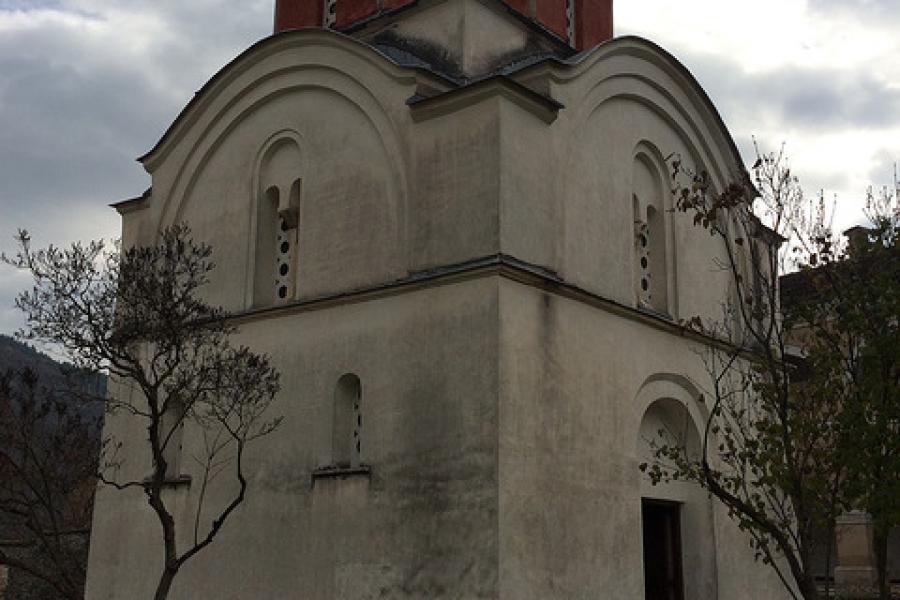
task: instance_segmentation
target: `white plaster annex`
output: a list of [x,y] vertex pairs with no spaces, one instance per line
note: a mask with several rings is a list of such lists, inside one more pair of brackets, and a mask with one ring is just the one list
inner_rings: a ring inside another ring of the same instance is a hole
[[[704,339],[686,334],[676,321],[696,315],[718,317],[729,292],[727,277],[710,269],[718,242],[672,209],[665,156],[679,153],[689,167],[708,170],[717,189],[744,173],[735,145],[705,93],[683,65],[649,40],[611,36],[612,0],[369,0],[281,0],[276,31],[225,66],[195,97],[142,162],[153,178],[150,192],[121,204],[124,245],[151,244],[166,225],[187,221],[197,239],[212,244],[217,267],[207,294],[236,315],[240,342],[271,356],[283,379],[278,406],[285,425],[251,450],[249,496],[212,545],[177,576],[172,599],[325,599],[416,598],[542,600],[561,598],[731,600],[785,597],[771,569],[754,562],[749,545],[721,508],[692,486],[651,487],[637,469],[649,451],[646,438],[663,423],[684,428],[690,445],[706,418],[694,384],[706,375],[694,350]],[[90,600],[151,597],[162,557],[157,524],[140,490],[99,489],[96,503],[87,590]],[[197,500],[189,455],[199,442],[186,427],[170,493],[185,531]],[[127,442],[125,468],[141,474],[150,465],[141,430],[111,416],[107,431]],[[213,486],[209,503],[228,493]]]

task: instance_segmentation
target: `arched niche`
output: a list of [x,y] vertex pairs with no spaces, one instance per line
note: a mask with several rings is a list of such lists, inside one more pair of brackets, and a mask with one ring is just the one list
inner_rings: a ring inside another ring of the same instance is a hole
[[[682,592],[684,600],[701,600],[717,597],[717,551],[712,503],[707,493],[698,484],[681,480],[653,485],[649,475],[638,471],[634,476],[640,479],[639,489],[642,521],[642,554],[644,561],[645,586],[654,586],[654,574],[660,555],[677,555],[681,577]],[[638,463],[651,463],[655,460],[654,444],[678,444],[691,458],[700,458],[706,411],[699,401],[700,395],[690,383],[677,375],[660,375],[649,379],[641,389],[635,401],[641,415],[635,442]]]
[[674,288],[672,278],[674,270],[672,257],[673,251],[669,209],[670,203],[666,193],[664,170],[657,150],[643,141],[636,149],[632,163],[632,176],[631,181],[634,230],[633,275],[636,302],[638,306],[669,315],[674,313],[670,299]]
[[[567,103],[567,110],[573,114],[572,132],[582,131],[595,113],[605,105],[618,100],[624,100],[641,105],[664,121],[668,129],[683,142],[682,154],[693,162],[706,164],[714,183],[725,183],[732,179],[731,174],[743,168],[743,161],[736,146],[719,114],[700,84],[676,58],[651,42],[638,38],[623,36],[599,47],[576,66],[560,74],[566,79],[589,78],[594,85],[581,88],[580,96]],[[663,157],[675,149],[665,144],[666,152]],[[629,132],[641,123],[629,123]],[[608,68],[610,61],[616,61],[616,68]],[[638,134],[638,139],[657,139]]]
[[[158,144],[142,161],[154,179],[154,189],[162,205],[157,222],[160,229],[174,222],[187,221],[225,252],[248,265],[239,283],[243,289],[243,309],[257,306],[253,267],[256,228],[222,228],[209,216],[211,203],[247,211],[248,217],[255,220],[257,206],[248,197],[259,193],[257,185],[249,185],[251,173],[258,173],[259,136],[282,135],[298,138],[305,169],[303,212],[309,217],[301,227],[299,280],[295,296],[313,297],[358,288],[405,275],[403,228],[407,195],[407,154],[392,107],[408,96],[410,70],[399,67],[371,48],[330,32],[311,30],[259,44],[228,66],[199,93]],[[230,295],[236,280],[220,283]]]
[[[602,294],[636,306],[638,301],[634,246],[633,173],[637,154],[644,152],[659,174],[664,198],[671,204],[669,169],[665,157],[677,152],[686,166],[704,165],[715,184],[726,184],[743,165],[728,133],[706,97],[697,93],[701,88],[675,59],[642,40],[618,39],[604,45],[572,68],[558,71],[561,78],[592,82],[579,88],[567,103],[566,116],[558,121],[572,141],[559,158],[569,176],[561,178],[559,195],[564,205],[560,215],[564,236],[560,271],[590,287],[594,281]],[[697,258],[709,255],[710,240],[685,233],[691,222],[682,215],[674,215],[669,208],[659,213],[670,226],[667,298],[668,310],[648,309],[675,318],[706,312],[707,305],[721,306],[721,294],[694,284],[693,269]],[[607,241],[613,260],[597,261],[593,255],[584,259],[584,239]],[[686,294],[680,271],[686,272],[691,285]],[[601,216],[593,215],[594,206],[600,206]],[[674,248],[675,239],[685,247]]]
[[[287,295],[289,300],[327,296],[400,278],[407,274],[404,237],[407,202],[407,148],[401,141],[393,99],[408,97],[409,73],[372,50],[331,33],[312,31],[260,45],[230,66],[203,91],[157,146],[143,162],[153,174],[155,195],[161,199],[158,227],[185,220],[216,247],[217,263],[232,276],[214,276],[211,290],[223,298],[239,299],[240,305],[229,305],[229,309],[251,309],[277,304],[268,292],[270,276],[256,277],[257,227],[259,186],[250,177],[258,174],[262,141],[269,137],[265,149],[280,137],[293,137],[299,146],[303,169],[293,288]],[[257,293],[257,282],[265,281],[264,295]],[[227,214],[228,223],[217,217]]]
[[259,153],[253,176],[253,215],[250,234],[252,253],[249,267],[252,274],[252,305],[258,307],[288,302],[296,296],[298,253],[297,249],[300,232],[299,216],[305,167],[299,135],[294,132],[283,131],[270,138]]

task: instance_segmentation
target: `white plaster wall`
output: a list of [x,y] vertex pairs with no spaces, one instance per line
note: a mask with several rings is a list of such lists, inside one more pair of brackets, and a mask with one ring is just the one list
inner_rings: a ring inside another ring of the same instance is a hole
[[639,394],[646,381],[670,372],[672,380],[701,379],[706,376],[693,350],[697,343],[546,291],[504,280],[500,287],[499,514],[500,598],[640,598],[643,594],[640,500],[642,496],[667,498],[686,503],[682,518],[687,598],[757,599],[786,597],[769,568],[755,563],[745,537],[729,522],[721,509],[710,512],[704,507],[705,493],[691,488],[651,489],[640,480],[639,425],[652,399],[675,396],[676,384],[648,394]]
[[459,263],[499,252],[497,199],[500,174],[499,123],[499,99],[488,98],[444,116],[439,116],[417,123],[410,133],[414,146],[414,183],[408,211],[410,269],[416,271]]
[[[285,416],[283,428],[251,447],[246,470],[250,477],[247,501],[225,526],[219,538],[178,576],[171,598],[273,599],[445,598],[496,598],[497,544],[496,414],[497,282],[485,279],[319,310],[300,312],[242,323],[237,341],[270,355],[282,375],[282,392],[272,410]],[[147,598],[157,577],[160,552],[159,527],[140,493],[105,491],[97,498],[87,599]],[[371,466],[371,480],[364,477],[311,481],[312,470],[329,463],[332,401],[338,378],[349,371],[358,375],[362,383],[362,462]],[[178,489],[176,520],[181,532],[190,531],[199,485]],[[222,506],[230,493],[225,478],[213,486],[208,506]],[[126,445],[127,465],[148,465],[141,443]],[[200,439],[189,427],[185,434],[185,457],[193,454]],[[197,482],[200,474],[191,460],[184,460],[187,471]],[[114,428],[139,440],[140,430]],[[213,513],[204,512],[202,522],[207,524]]]
[[504,167],[501,194],[502,251],[552,269],[568,282],[628,306],[635,306],[632,264],[634,258],[632,199],[634,158],[639,151],[654,156],[656,170],[662,174],[668,233],[666,242],[669,264],[669,314],[675,319],[697,316],[720,319],[728,282],[726,274],[715,267],[715,258],[722,253],[719,240],[703,234],[692,222],[692,215],[674,212],[669,187],[671,169],[665,158],[680,156],[688,169],[707,170],[718,189],[738,178],[740,168],[735,162],[723,131],[677,68],[632,40],[618,40],[598,48],[577,67],[567,69],[556,66],[540,67],[515,76],[533,89],[544,90],[564,105],[556,121],[548,126],[529,116],[516,115],[514,107],[504,112],[502,162]]
[[153,176],[154,201],[148,209],[150,222],[160,227],[183,220],[189,223],[199,238],[215,244],[219,268],[208,293],[234,311],[250,307],[252,279],[250,250],[256,240],[253,217],[258,190],[253,187],[261,151],[273,136],[289,135],[298,140],[303,158],[303,195],[300,208],[301,227],[296,298],[308,298],[397,279],[406,274],[406,204],[408,196],[409,160],[406,99],[416,91],[414,77],[402,73],[374,52],[333,33],[306,31],[284,40],[279,39],[238,60],[217,79],[202,100],[191,106],[159,148],[144,163]]
[[189,223],[197,235],[213,241],[219,266],[209,292],[217,298],[229,299],[230,309],[243,309],[252,283],[252,263],[247,260],[256,241],[255,218],[257,190],[250,186],[260,145],[269,136],[285,131],[296,132],[304,157],[304,167],[295,174],[303,180],[299,211],[299,241],[296,251],[296,298],[306,298],[396,279],[404,275],[401,210],[397,203],[402,199],[392,180],[390,163],[382,144],[365,115],[341,96],[327,90],[311,89],[279,94],[236,123],[228,139],[222,142],[207,160],[179,214],[179,219]]

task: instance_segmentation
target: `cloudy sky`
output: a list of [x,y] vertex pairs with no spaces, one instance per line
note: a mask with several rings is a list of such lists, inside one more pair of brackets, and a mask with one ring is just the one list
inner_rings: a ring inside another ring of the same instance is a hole
[[[252,43],[270,33],[274,0],[0,0],[0,250],[11,251],[16,228],[28,228],[37,244],[117,236],[118,218],[107,204],[142,193],[150,180],[134,159],[150,148],[196,90],[219,68]],[[900,0],[617,0],[617,34],[637,34],[656,41],[683,61],[710,93],[749,163],[754,135],[764,148],[777,148],[783,141],[807,191],[823,189],[839,198],[838,227],[861,221],[861,201],[867,184],[888,184],[900,149]],[[14,293],[29,282],[23,275],[0,265],[0,334],[14,331],[20,320],[11,305]]]

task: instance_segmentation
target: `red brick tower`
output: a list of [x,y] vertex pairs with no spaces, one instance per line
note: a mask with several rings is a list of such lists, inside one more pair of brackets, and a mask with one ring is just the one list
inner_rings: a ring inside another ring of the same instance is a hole
[[[613,0],[500,0],[519,16],[532,21],[551,34],[578,50],[586,49],[613,37]],[[416,3],[418,0],[276,0],[275,21],[275,33],[290,29],[305,27],[331,27],[341,30]]]

